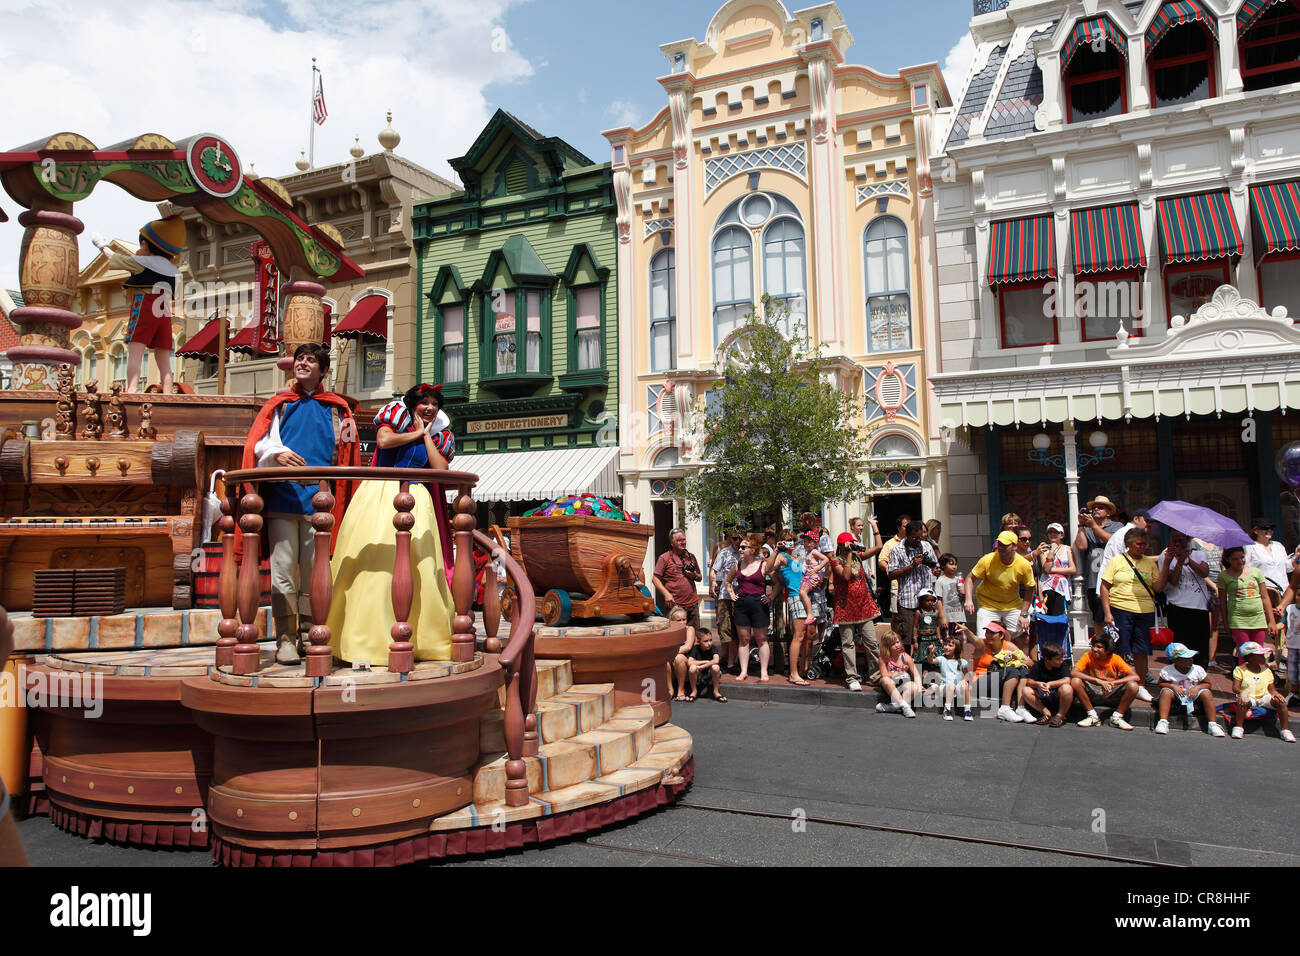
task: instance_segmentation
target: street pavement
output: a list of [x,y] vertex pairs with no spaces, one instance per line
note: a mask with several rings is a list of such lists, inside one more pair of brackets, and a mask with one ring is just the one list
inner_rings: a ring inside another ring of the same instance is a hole
[[[931,712],[913,719],[856,708],[734,700],[727,704],[701,700],[674,706],[672,721],[694,734],[696,766],[693,786],[678,805],[603,831],[554,845],[441,864],[445,866],[866,865],[1121,865],[1144,862],[1184,865],[1279,866],[1300,864],[1300,831],[1289,825],[1300,784],[1300,747],[1256,731],[1240,742],[1189,731],[1159,737],[1144,729],[1026,726],[985,719],[947,723]],[[67,835],[39,816],[19,826],[31,863],[38,866],[212,866],[208,854],[115,847]]]

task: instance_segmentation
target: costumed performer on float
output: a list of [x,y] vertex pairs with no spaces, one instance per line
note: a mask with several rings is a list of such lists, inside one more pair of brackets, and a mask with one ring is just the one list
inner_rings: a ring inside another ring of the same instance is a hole
[[[332,561],[334,583],[328,623],[334,656],[346,662],[387,666],[394,616],[391,587],[396,554],[394,498],[400,491],[400,481],[371,479],[360,483],[342,523]],[[454,605],[449,583],[452,566],[446,557],[452,553],[450,529],[441,485],[433,484],[433,495],[423,484],[411,483],[410,492],[415,497],[410,552],[414,586],[410,616],[415,661],[451,659],[451,627]],[[439,386],[422,384],[382,408],[375,418],[377,451],[372,465],[383,468],[446,469],[454,454],[454,442]]]
[[127,331],[128,353],[126,393],[137,393],[146,349],[153,349],[155,362],[159,371],[163,394],[171,394],[173,389],[172,354],[174,346],[172,332],[173,302],[177,295],[180,273],[176,260],[185,247],[186,231],[183,219],[177,214],[146,224],[139,233],[140,245],[134,257],[115,252],[97,234],[93,240],[95,245],[107,254],[109,266],[130,273],[122,286],[132,297]]
[[[349,404],[343,397],[323,389],[322,380],[330,365],[330,348],[317,343],[300,344],[294,353],[293,372],[295,380],[291,388],[270,398],[258,413],[245,444],[242,467],[359,466],[360,459],[357,429]],[[281,663],[296,663],[304,649],[303,638],[312,625],[310,591],[314,557],[314,533],[310,521],[318,482],[299,483],[286,481],[261,483],[271,576],[272,620],[277,643],[276,660]],[[352,487],[347,481],[335,483],[334,536],[336,538]]]

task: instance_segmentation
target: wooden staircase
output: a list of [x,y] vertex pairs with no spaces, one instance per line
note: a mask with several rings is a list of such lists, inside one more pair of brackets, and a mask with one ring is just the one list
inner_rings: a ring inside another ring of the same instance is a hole
[[648,704],[615,708],[613,683],[574,684],[569,660],[536,661],[538,682],[537,705],[539,744],[537,756],[526,757],[529,804],[515,808],[505,805],[506,753],[503,710],[491,710],[480,718],[480,764],[474,775],[473,804],[434,820],[431,832],[498,825],[594,806],[663,783],[674,783],[692,756],[692,738],[686,731],[669,723],[655,728],[652,706]]

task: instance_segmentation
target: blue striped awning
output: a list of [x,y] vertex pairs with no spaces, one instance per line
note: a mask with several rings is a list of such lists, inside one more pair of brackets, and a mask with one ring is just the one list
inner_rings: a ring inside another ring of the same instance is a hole
[[988,280],[991,286],[1012,282],[1027,282],[1057,278],[1056,253],[1052,216],[1041,216],[992,223],[989,256]]
[[1240,256],[1243,248],[1242,236],[1231,207],[1228,192],[1220,191],[1157,201],[1157,222],[1166,263],[1205,261]]
[[1109,17],[1103,15],[1078,21],[1075,25],[1061,51],[1061,68],[1065,71],[1076,52],[1084,45],[1090,45],[1099,40],[1104,39],[1104,43],[1113,46],[1123,57],[1127,58],[1127,41],[1119,29]]
[[1169,0],[1159,10],[1145,34],[1146,56],[1150,57],[1159,43],[1170,29],[1181,24],[1199,21],[1205,24],[1213,36],[1217,39],[1218,33],[1217,19],[1197,0]]
[[1263,14],[1271,7],[1286,0],[1245,0],[1237,14],[1236,22],[1238,37],[1243,37]]

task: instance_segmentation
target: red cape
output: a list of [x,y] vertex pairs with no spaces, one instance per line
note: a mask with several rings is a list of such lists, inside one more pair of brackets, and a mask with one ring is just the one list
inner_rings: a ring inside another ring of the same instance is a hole
[[[336,463],[340,466],[360,466],[359,437],[350,406],[344,398],[332,392],[322,391],[313,395],[316,400],[335,407],[340,411],[340,440],[336,447]],[[255,418],[244,447],[241,469],[257,468],[255,446],[270,430],[275,410],[285,403],[298,401],[302,396],[296,382],[290,390],[275,395],[265,403]],[[331,535],[331,552],[337,537],[343,515],[353,491],[353,482],[339,481],[334,486],[335,505],[332,512],[334,519]],[[267,524],[263,521],[263,558],[269,557],[269,547],[266,535]],[[236,554],[242,554],[241,534],[237,531]]]

